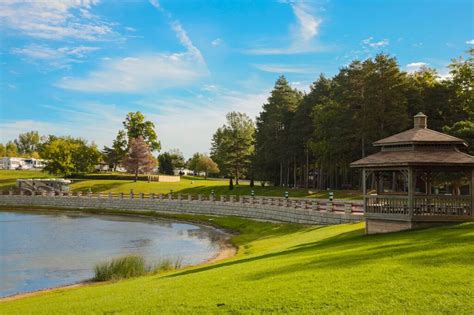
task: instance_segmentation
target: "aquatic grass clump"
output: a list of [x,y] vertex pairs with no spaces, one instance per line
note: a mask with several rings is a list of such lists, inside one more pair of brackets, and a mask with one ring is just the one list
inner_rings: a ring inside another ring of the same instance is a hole
[[140,256],[134,255],[129,255],[121,257],[115,258],[108,262],[100,263],[95,266],[95,276],[94,280],[99,281],[119,280],[134,277],[142,276],[147,274],[147,270],[144,258]]
[[182,266],[182,258],[178,258],[174,260],[170,258],[162,258],[152,269],[152,273],[155,274],[176,270],[181,268]]

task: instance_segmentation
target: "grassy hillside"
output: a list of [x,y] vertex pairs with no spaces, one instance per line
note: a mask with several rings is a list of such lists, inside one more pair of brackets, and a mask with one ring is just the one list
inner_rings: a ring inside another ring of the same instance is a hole
[[266,223],[234,218],[212,218],[198,217],[202,220],[210,220],[219,225],[241,231],[232,241],[240,248],[236,257],[210,265],[191,268],[167,274],[66,290],[58,290],[19,300],[0,303],[0,313],[104,313],[128,312],[164,314],[173,313],[206,314],[219,313],[293,313],[297,314],[314,313],[402,313],[423,314],[444,313],[471,314],[474,307],[474,222],[424,230],[367,236],[363,232],[363,224],[313,227]]
[[[135,182],[131,180],[105,179],[73,180],[71,187],[73,191],[87,191],[90,189],[94,192],[98,192],[129,193],[132,188],[135,193],[157,193],[168,194],[171,190],[175,193],[192,194],[204,194],[209,195],[213,189],[216,195],[251,195],[251,189],[248,181],[242,181],[239,186],[234,186],[233,190],[228,190],[228,180],[222,179],[206,179],[199,177],[181,177],[181,181],[177,183],[166,183],[141,181]],[[253,188],[255,195],[276,196],[283,197],[285,190],[289,192],[290,197],[301,197],[324,198],[328,197],[328,191],[313,191],[306,189],[287,189],[279,187],[262,187],[257,185]],[[16,178],[29,178],[48,177],[46,173],[27,171],[0,171],[0,190],[6,190],[14,186]],[[334,190],[334,196],[338,199],[361,199],[361,194],[359,191],[341,190]]]

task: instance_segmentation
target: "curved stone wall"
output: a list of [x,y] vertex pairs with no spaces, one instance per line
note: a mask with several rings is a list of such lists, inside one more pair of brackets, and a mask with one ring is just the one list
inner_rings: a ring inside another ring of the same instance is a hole
[[[63,208],[69,208],[135,210],[142,210],[155,211],[161,213],[176,213],[232,216],[236,216],[256,219],[305,224],[334,224],[358,222],[364,220],[360,208],[363,202],[345,201],[338,201],[330,202],[318,200],[298,199],[285,200],[280,198],[249,197],[231,198],[222,198],[218,201],[214,201],[212,197],[208,200],[203,200],[200,196],[199,200],[177,198],[160,196],[159,198],[145,198],[140,194],[140,198],[129,198],[98,195],[75,196],[67,195],[59,196],[0,195],[0,206],[47,206]],[[324,203],[324,208],[319,207]]]

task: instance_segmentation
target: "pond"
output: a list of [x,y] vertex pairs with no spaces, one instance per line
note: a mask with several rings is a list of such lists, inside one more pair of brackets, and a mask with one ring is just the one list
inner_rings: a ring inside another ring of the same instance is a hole
[[227,237],[224,233],[209,227],[161,219],[122,217],[118,216],[92,215],[77,213],[37,212],[0,212],[0,297],[25,292],[71,284],[92,278],[95,264],[128,254],[142,255],[148,263],[153,264],[164,258],[181,259],[183,265],[188,265],[201,263],[218,254],[220,247],[220,242]]

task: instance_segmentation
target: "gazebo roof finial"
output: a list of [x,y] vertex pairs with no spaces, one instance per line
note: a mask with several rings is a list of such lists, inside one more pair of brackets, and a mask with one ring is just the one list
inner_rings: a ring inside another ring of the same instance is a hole
[[420,112],[414,116],[414,128],[421,128],[426,129],[427,127],[427,116],[421,112]]

